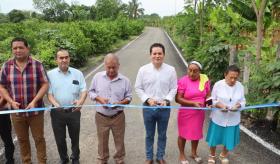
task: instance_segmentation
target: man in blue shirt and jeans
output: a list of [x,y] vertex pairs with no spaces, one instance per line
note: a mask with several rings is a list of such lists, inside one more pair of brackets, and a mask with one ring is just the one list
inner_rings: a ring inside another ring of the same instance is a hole
[[[138,72],[136,79],[135,85],[135,89],[136,93],[142,101],[144,106],[150,106],[150,108],[143,108],[143,114],[144,122],[146,133],[145,143],[146,153],[146,159],[145,164],[153,164],[153,149],[155,132],[157,127],[158,136],[157,149],[156,159],[157,163],[162,164],[166,164],[164,158],[167,138],[166,134],[170,115],[170,109],[164,108],[160,108],[160,106],[169,106],[171,101],[173,100],[176,94],[177,90],[177,79],[176,72],[174,67],[164,63],[165,53],[165,47],[160,43],[155,43],[150,46],[150,58],[151,62],[141,67]],[[151,109],[152,106],[155,109]]]
[[[61,160],[61,164],[65,164],[69,162],[69,157],[67,153],[66,134],[66,127],[67,125],[69,135],[71,139],[72,147],[72,153],[70,157],[72,160],[72,164],[79,164],[79,157],[80,153],[79,146],[80,120],[81,114],[80,110],[87,96],[87,93],[85,79],[82,72],[69,66],[70,60],[70,56],[67,50],[61,49],[56,52],[56,60],[58,67],[48,72],[49,82],[50,80],[50,86],[48,94],[48,98],[51,103],[56,109],[51,110],[51,116],[52,126],[59,154]],[[70,106],[76,106],[74,107],[68,107]]]

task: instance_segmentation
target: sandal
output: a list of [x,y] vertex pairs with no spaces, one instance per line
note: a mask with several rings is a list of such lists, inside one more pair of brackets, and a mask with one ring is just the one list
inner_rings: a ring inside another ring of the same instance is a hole
[[181,164],[189,164],[189,161],[187,160],[183,160],[185,161],[180,161]]
[[192,159],[197,163],[202,163],[202,158],[198,156],[193,157],[195,156],[191,156]]
[[223,156],[221,153],[219,156],[219,158],[222,164],[229,164],[229,158],[228,160],[227,156]]
[[213,156],[209,154],[208,163],[209,164],[215,164],[216,163],[216,159],[215,161],[216,157],[217,156]]

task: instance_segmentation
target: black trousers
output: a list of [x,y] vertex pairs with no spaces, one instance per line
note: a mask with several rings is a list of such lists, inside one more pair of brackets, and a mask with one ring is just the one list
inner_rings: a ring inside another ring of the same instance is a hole
[[5,151],[5,156],[7,160],[13,160],[14,148],[15,150],[11,134],[11,124],[10,115],[8,114],[0,114],[0,135],[4,143]]
[[51,118],[52,126],[57,146],[60,158],[63,161],[68,161],[69,157],[67,153],[66,132],[66,128],[67,126],[69,136],[71,140],[71,145],[72,153],[70,157],[73,160],[78,160],[79,158],[80,153],[79,144],[80,124],[80,120],[81,114],[80,112],[72,112],[66,113],[62,111],[52,110],[51,113]]

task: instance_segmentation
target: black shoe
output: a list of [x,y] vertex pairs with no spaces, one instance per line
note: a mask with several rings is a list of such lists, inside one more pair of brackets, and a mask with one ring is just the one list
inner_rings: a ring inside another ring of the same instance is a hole
[[14,162],[15,164],[14,159],[8,159],[6,162],[6,164],[14,164]]
[[60,164],[68,164],[69,160],[70,159],[65,159],[67,160],[62,160],[61,159]]
[[80,164],[79,159],[73,159],[72,162],[72,164]]

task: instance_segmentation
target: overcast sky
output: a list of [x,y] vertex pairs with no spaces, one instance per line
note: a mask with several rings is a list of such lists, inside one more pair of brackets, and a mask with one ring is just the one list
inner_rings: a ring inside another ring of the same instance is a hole
[[[145,14],[157,13],[161,16],[165,16],[174,15],[177,13],[182,11],[184,7],[184,0],[137,0],[142,3],[142,8],[146,9],[145,10]],[[33,0],[0,0],[0,12],[3,13],[7,13],[13,9],[26,10],[34,10],[33,4]],[[96,0],[74,0],[81,4],[86,4],[84,5],[90,6],[94,4]],[[67,3],[71,4],[72,0],[65,0]],[[122,0],[122,2],[126,3],[131,0]]]

